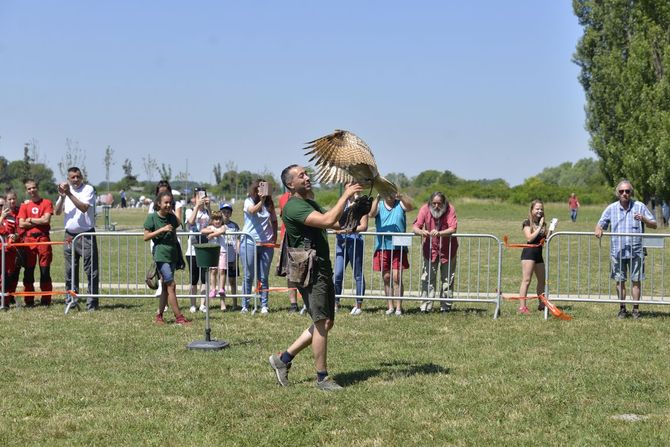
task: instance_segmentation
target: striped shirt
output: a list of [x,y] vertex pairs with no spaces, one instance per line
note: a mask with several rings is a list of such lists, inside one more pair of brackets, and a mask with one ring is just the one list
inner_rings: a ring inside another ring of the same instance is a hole
[[[635,214],[640,214],[648,220],[655,222],[654,216],[642,202],[631,200],[629,203],[628,209],[624,209],[619,201],[610,204],[604,211],[598,223],[603,230],[607,230],[611,226],[612,228],[611,233],[644,233],[644,222],[633,219]],[[610,246],[610,252],[612,257],[623,258],[642,257],[642,238],[633,236],[612,236]]]

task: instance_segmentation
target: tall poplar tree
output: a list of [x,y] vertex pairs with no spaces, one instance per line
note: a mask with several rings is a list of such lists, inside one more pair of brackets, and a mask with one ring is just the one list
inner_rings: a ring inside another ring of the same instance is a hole
[[613,184],[622,178],[628,178],[636,188],[639,198],[646,199],[654,195],[670,196],[670,63],[670,2],[655,0],[573,0],[573,9],[585,33],[578,43],[573,61],[582,69],[579,78],[586,95],[586,127],[591,136],[590,147],[601,159],[605,177]]

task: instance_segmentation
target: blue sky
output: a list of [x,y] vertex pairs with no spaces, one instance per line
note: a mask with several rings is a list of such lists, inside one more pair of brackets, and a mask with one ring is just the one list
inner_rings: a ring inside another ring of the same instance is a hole
[[302,144],[338,128],[354,131],[372,147],[381,173],[402,172],[411,177],[426,169],[449,170],[466,179],[503,178],[514,186],[548,166],[595,156],[588,148],[588,135],[584,129],[584,97],[571,56],[582,31],[568,1],[341,1],[335,2],[271,1],[115,1],[111,2],[0,0],[0,154],[11,160],[21,158],[25,141],[36,140],[40,155],[58,174],[57,164],[63,157],[67,137],[86,151],[86,165],[92,184],[104,181],[104,150],[109,144],[115,151],[111,180],[122,178],[122,160],[129,158],[139,179],[147,179],[141,160],[149,156],[172,166],[173,174],[187,170],[192,180],[213,182],[212,165],[234,162],[239,170],[280,172],[288,163],[306,163]]

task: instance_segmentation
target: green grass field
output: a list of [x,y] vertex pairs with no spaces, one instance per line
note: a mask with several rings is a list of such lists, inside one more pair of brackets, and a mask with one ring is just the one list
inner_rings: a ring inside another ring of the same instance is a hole
[[[154,326],[155,299],[102,300],[101,313],[73,312],[64,317],[62,305],[0,312],[3,391],[0,406],[0,446],[51,445],[357,445],[667,445],[670,436],[670,373],[667,366],[670,348],[670,308],[648,305],[641,320],[616,320],[616,305],[571,304],[563,308],[575,317],[572,321],[544,320],[538,311],[527,317],[514,314],[515,303],[503,303],[503,317],[493,321],[490,307],[459,303],[451,314],[418,314],[418,303],[409,303],[404,317],[384,317],[385,302],[367,301],[362,316],[350,317],[348,305],[338,314],[329,347],[329,371],[346,389],[330,395],[313,388],[314,373],[311,353],[305,350],[293,363],[290,388],[279,387],[266,360],[270,353],[284,349],[309,323],[308,316],[286,315],[286,296],[273,293],[273,312],[266,316],[211,312],[212,337],[230,342],[230,348],[217,352],[188,351],[185,344],[204,337],[204,316],[198,312],[191,327]],[[516,241],[521,239],[520,223],[528,209],[491,202],[466,201],[456,203],[460,233],[508,234]],[[564,205],[547,205],[547,216],[563,217],[560,228],[591,232],[601,208],[582,208],[577,225],[570,223]],[[517,290],[520,271],[517,252],[504,254],[504,287]],[[140,229],[145,212],[112,210],[117,228]],[[237,209],[233,219],[241,223],[241,213]]]

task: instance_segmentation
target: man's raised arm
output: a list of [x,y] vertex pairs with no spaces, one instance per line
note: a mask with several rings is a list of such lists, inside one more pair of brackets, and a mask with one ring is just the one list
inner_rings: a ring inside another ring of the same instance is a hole
[[363,185],[358,183],[348,185],[343,194],[339,199],[335,206],[325,213],[321,213],[317,211],[310,213],[305,220],[305,225],[312,227],[326,229],[332,228],[339,220],[345,208],[347,200],[355,194],[363,190]]

